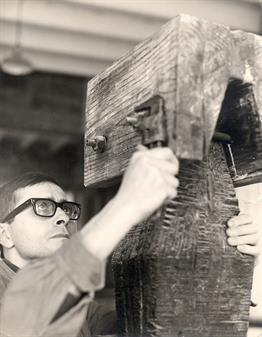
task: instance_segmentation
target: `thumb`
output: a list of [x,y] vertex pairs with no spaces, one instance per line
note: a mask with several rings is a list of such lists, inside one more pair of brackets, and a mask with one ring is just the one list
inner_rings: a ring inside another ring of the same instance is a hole
[[139,151],[147,151],[148,149],[146,146],[139,144],[136,146],[136,150]]

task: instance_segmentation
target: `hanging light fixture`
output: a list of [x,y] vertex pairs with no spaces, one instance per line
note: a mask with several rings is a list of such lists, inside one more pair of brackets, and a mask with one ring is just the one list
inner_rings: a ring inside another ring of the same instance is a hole
[[17,16],[15,28],[15,43],[10,55],[3,59],[1,66],[2,70],[6,73],[12,75],[18,76],[27,75],[33,72],[33,64],[23,55],[22,50],[21,42],[22,30],[22,16],[23,4],[24,0],[17,0]]

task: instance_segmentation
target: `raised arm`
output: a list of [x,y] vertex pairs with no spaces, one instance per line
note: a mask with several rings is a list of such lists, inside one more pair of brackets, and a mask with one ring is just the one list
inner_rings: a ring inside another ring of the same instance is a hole
[[50,257],[35,261],[27,266],[15,276],[4,296],[0,317],[0,327],[1,337],[42,336],[70,337],[77,336],[82,328],[85,332],[85,336],[92,335],[92,322],[86,320],[90,299],[90,294],[104,286],[104,278],[105,260],[123,237],[134,225],[143,220],[159,208],[165,200],[176,196],[178,181],[175,177],[178,171],[178,161],[171,151],[166,148],[148,150],[141,146],[139,150],[134,154],[126,171],[118,193],[84,228]]

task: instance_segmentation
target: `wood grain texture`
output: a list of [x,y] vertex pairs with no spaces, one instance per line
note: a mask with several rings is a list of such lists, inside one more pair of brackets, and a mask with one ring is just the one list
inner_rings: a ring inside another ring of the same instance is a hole
[[[164,98],[167,123],[168,145],[180,159],[180,184],[178,196],[168,207],[162,209],[162,217],[158,222],[151,219],[135,227],[121,243],[114,255],[114,266],[116,278],[116,297],[120,334],[131,337],[245,337],[247,331],[253,267],[253,260],[249,257],[238,253],[236,249],[227,245],[225,230],[227,220],[239,211],[229,170],[232,164],[220,145],[210,142],[215,131],[226,132],[233,138],[232,150],[235,158],[235,166],[238,176],[260,179],[262,170],[261,113],[262,94],[261,75],[256,71],[261,69],[262,41],[260,37],[240,32],[231,32],[228,28],[184,15],[178,15],[153,36],[138,46],[89,83],[86,124],[86,138],[91,139],[99,134],[108,138],[106,151],[98,154],[89,148],[85,148],[85,186],[104,186],[121,176],[136,145],[141,143],[141,135],[126,122],[126,117],[133,113],[134,108],[154,95],[160,95]],[[164,220],[171,210],[173,214],[169,223]]]
[[[179,177],[180,183],[178,195],[171,206],[176,213],[170,226],[166,226],[163,221],[164,208],[161,221],[155,222],[150,220],[135,227],[121,243],[115,252],[113,260],[116,286],[116,300],[120,335],[132,337],[144,336],[167,337],[245,337],[247,332],[253,267],[253,258],[243,255],[227,244],[225,230],[227,220],[238,213],[238,204],[221,145],[213,144],[207,157],[202,162],[182,160]],[[208,205],[210,196],[206,175],[211,175],[214,209],[210,211]]]
[[[179,158],[196,159],[201,159],[208,149],[211,140],[214,133],[224,97],[229,84],[232,80],[237,79],[243,82],[252,84],[258,115],[258,119],[261,124],[262,78],[261,63],[262,53],[262,37],[242,32],[231,32],[229,28],[185,15],[179,15],[167,24],[158,32],[150,38],[137,46],[109,68],[89,82],[88,87],[86,118],[86,139],[91,139],[95,136],[102,135],[106,136],[108,140],[106,149],[104,153],[96,153],[89,147],[85,147],[85,185],[89,187],[102,185],[122,174],[135,147],[142,140],[139,132],[134,130],[126,121],[126,116],[132,113],[135,107],[152,96],[158,94],[164,98],[167,120],[168,146],[172,148]],[[260,155],[255,156],[260,159]]]

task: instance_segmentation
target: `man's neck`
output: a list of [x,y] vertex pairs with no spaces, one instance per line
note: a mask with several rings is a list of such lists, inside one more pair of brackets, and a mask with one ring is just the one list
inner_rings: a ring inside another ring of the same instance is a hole
[[4,258],[9,261],[12,265],[14,265],[20,269],[24,267],[28,262],[19,255],[17,251],[12,249],[8,250],[4,249]]

